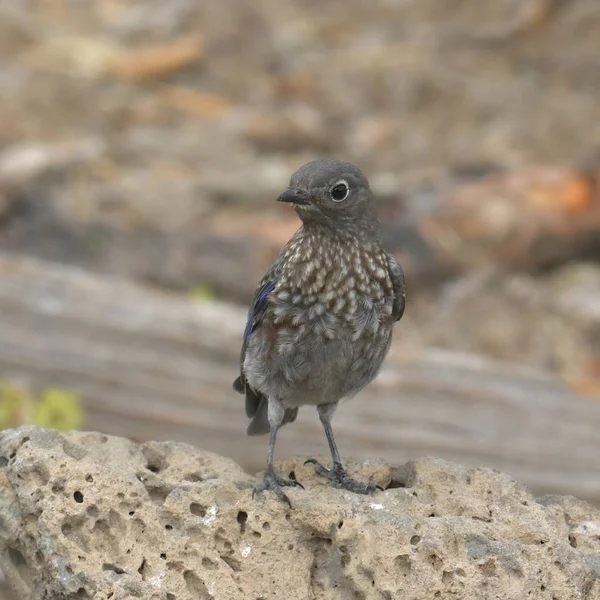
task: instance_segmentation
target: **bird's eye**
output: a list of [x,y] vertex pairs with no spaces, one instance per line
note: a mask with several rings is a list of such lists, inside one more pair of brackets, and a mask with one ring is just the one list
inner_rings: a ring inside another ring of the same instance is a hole
[[347,183],[344,181],[339,181],[331,188],[330,192],[332,200],[336,202],[340,202],[344,200],[348,197],[349,193],[349,189]]

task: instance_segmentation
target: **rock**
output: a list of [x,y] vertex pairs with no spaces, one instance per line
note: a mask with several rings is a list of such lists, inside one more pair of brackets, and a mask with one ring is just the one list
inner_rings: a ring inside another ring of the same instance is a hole
[[136,81],[167,78],[167,76],[201,62],[204,54],[204,46],[201,38],[197,36],[188,36],[171,41],[167,44],[126,50],[115,53],[107,63],[107,73],[121,79]]
[[15,187],[30,185],[43,174],[54,171],[59,172],[64,172],[74,166],[84,164],[100,157],[106,149],[104,140],[99,137],[85,137],[74,141],[55,144],[29,143],[16,144],[0,151],[0,186],[5,189]]
[[355,477],[372,478],[387,489],[368,498],[325,486],[300,459],[286,459],[277,467],[304,482],[306,490],[290,490],[292,510],[268,495],[252,499],[253,478],[228,459],[179,443],[140,443],[96,433],[72,432],[63,434],[33,427],[4,431],[0,437],[0,567],[22,600],[127,599],[164,600],[333,599],[460,598],[591,600],[600,599],[600,510],[573,498],[547,496],[537,501],[524,486],[502,473],[486,468],[472,469],[433,458],[421,459],[400,468],[373,461],[348,464]]

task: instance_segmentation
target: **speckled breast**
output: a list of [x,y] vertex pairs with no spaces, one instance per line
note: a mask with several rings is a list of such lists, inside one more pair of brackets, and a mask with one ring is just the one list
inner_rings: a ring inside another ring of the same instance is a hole
[[278,284],[270,298],[274,324],[290,324],[295,327],[309,327],[330,340],[348,334],[356,340],[365,335],[374,335],[383,321],[389,320],[393,302],[393,290],[387,267],[387,258],[382,249],[376,244],[362,245],[354,238],[329,238],[308,233],[291,242],[284,254],[282,269]]

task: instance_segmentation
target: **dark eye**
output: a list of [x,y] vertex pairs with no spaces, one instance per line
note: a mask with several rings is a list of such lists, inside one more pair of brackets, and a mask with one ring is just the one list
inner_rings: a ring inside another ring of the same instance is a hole
[[344,200],[348,197],[349,193],[349,189],[347,183],[343,181],[340,181],[333,186],[330,191],[331,196],[333,201],[340,202]]

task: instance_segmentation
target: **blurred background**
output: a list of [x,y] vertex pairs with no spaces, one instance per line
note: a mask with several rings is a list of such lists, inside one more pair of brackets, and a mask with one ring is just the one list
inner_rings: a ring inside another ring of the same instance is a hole
[[[406,268],[409,303],[381,377],[336,415],[335,427],[342,453],[400,463],[423,454],[506,470],[540,493],[570,493],[600,504],[600,6],[596,0],[456,0],[450,3],[433,0],[264,0],[260,2],[175,0],[0,0],[0,426],[32,422],[62,428],[87,428],[136,438],[182,440],[231,457],[253,472],[263,468],[267,439],[246,437],[242,397],[233,392],[246,309],[257,282],[299,223],[294,212],[273,202],[296,167],[319,156],[353,161],[366,172],[378,197],[386,244]],[[281,432],[278,456],[327,452],[315,411],[304,409],[297,423]]]

